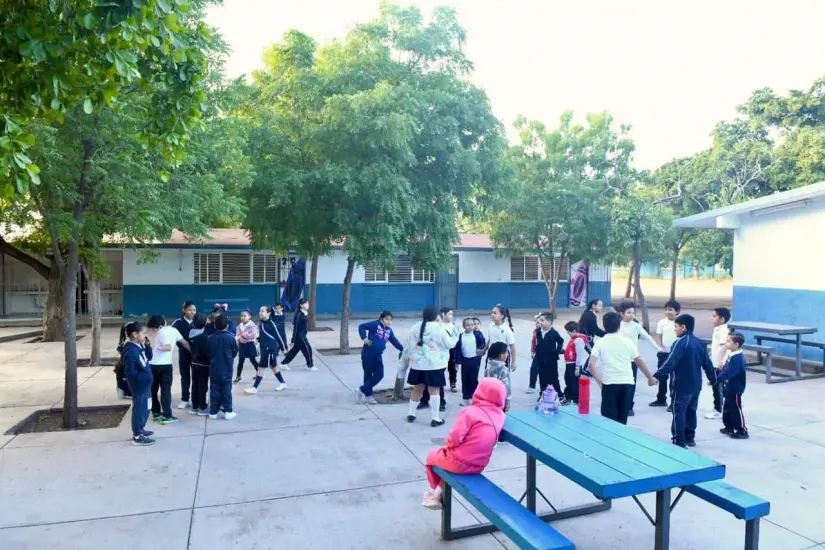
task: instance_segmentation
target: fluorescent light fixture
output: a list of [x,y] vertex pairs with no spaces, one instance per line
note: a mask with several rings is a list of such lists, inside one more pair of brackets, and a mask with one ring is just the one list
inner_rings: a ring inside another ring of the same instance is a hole
[[755,210],[751,211],[751,216],[760,216],[807,206],[812,202],[808,199],[801,200]]

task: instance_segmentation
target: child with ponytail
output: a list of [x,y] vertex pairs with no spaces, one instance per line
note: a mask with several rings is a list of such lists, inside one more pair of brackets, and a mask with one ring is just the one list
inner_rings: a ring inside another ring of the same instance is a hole
[[493,307],[491,314],[491,324],[489,325],[487,341],[488,349],[494,344],[498,342],[502,342],[506,345],[508,353],[507,354],[506,363],[512,371],[516,371],[516,351],[514,334],[512,321],[509,309],[501,304],[498,304]]
[[132,391],[132,406],[131,415],[132,441],[134,445],[143,446],[148,446],[156,443],[151,437],[153,432],[145,430],[149,415],[149,403],[153,380],[153,373],[148,361],[147,353],[151,356],[151,347],[146,345],[148,340],[143,325],[138,322],[129,322],[122,327],[121,334],[124,338],[124,343],[120,346],[121,360],[125,376]]
[[244,309],[240,315],[240,319],[241,323],[236,327],[236,338],[239,345],[239,352],[236,376],[233,382],[235,384],[241,381],[241,376],[245,360],[248,359],[257,372],[258,366],[257,358],[258,352],[255,343],[258,339],[258,328],[252,320],[252,312],[248,309]]
[[256,365],[257,369],[254,384],[252,388],[247,388],[243,391],[248,394],[256,394],[267,368],[271,368],[273,373],[278,381],[278,385],[275,388],[276,391],[281,391],[287,388],[285,381],[278,367],[277,360],[279,350],[285,348],[285,344],[276,324],[274,319],[275,313],[275,308],[268,306],[262,306],[259,310],[260,325],[259,329],[261,352],[261,360],[259,365]]

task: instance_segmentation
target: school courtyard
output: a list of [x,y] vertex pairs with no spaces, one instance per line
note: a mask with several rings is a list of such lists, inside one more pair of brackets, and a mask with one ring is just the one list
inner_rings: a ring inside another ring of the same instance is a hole
[[[406,404],[368,407],[354,403],[353,392],[362,379],[359,356],[321,355],[316,350],[336,347],[338,331],[309,333],[320,372],[310,373],[296,364],[285,376],[290,389],[276,394],[270,374],[256,397],[242,394],[252,373],[247,366],[243,382],[233,390],[237,419],[210,421],[181,412],[179,424],[152,427],[158,444],[144,449],[129,445],[129,414],[116,429],[0,437],[0,549],[5,550],[75,549],[169,550],[282,549],[495,549],[516,547],[499,533],[444,544],[439,538],[440,514],[422,508],[419,503],[426,486],[423,463],[427,451],[441,444],[458,410],[459,395],[448,393],[447,425],[431,429],[426,410],[415,424],[405,423]],[[761,523],[762,550],[825,549],[825,521],[821,518],[825,489],[825,378],[767,386],[762,375],[751,373],[743,402],[752,439],[737,442],[719,434],[720,421],[700,419],[695,450],[727,465],[727,481],[771,501],[771,514]],[[20,340],[0,344],[0,434],[35,410],[61,405],[63,381],[63,344],[28,344]],[[632,500],[622,499],[609,512],[553,523],[580,550],[653,548],[653,528]],[[742,549],[744,523],[686,494],[672,515],[671,549]],[[525,454],[507,444],[497,447],[487,474],[513,495],[520,496],[525,480]],[[80,405],[125,404],[116,398],[111,367],[80,368]],[[663,439],[669,439],[670,414],[647,406],[655,391],[639,382],[632,426]],[[514,410],[531,407],[535,396],[526,395],[531,321],[516,319],[518,370],[513,375]],[[558,474],[539,466],[539,487],[558,506],[590,503],[593,497]],[[454,526],[479,522],[479,513],[464,503],[454,507]],[[396,365],[393,353],[387,352],[384,388],[392,385]],[[104,356],[113,355],[116,339],[115,329],[105,329]],[[708,311],[699,311],[699,336],[709,336]],[[404,336],[415,319],[397,319],[394,328]],[[711,410],[711,391],[703,391],[700,412]],[[88,357],[89,337],[79,340],[80,357]],[[655,366],[653,349],[643,348],[650,364]],[[179,389],[176,379],[172,400],[176,406]],[[351,342],[359,344],[353,320]],[[642,503],[652,510],[653,498],[649,495]]]

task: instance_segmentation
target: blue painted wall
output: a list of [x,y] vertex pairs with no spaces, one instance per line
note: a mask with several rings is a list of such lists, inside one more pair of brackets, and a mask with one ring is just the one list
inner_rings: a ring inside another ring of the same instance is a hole
[[[818,328],[819,332],[813,335],[802,337],[807,340],[825,342],[825,291],[815,291],[757,287],[734,285],[733,290],[733,320],[776,323],[803,326],[812,326]],[[765,345],[776,346],[779,355],[795,356],[795,346],[791,345],[766,342]],[[821,350],[803,347],[803,358],[822,361],[823,357]],[[748,343],[755,343],[752,333],[745,333]]]
[[239,311],[248,307],[255,312],[261,305],[276,303],[280,294],[280,287],[276,285],[196,285],[123,285],[123,305],[124,317],[160,314],[171,317],[179,315],[182,302],[189,300],[194,301],[200,311],[211,311],[215,303],[228,303],[231,315],[236,316]]
[[[460,310],[482,310],[489,309],[498,302],[511,309],[531,309],[537,311],[547,309],[549,301],[548,292],[544,282],[529,282],[523,283],[502,282],[500,283],[459,283],[458,294],[458,304]],[[556,299],[557,307],[567,307],[569,302],[569,283],[560,283]]]
[[587,300],[589,301],[594,299],[598,299],[602,301],[605,307],[611,306],[611,282],[597,281],[589,281],[588,287]]
[[[435,303],[435,284],[372,284],[354,283],[351,290],[350,303],[351,311],[358,313],[378,313],[382,310],[399,311],[417,311],[428,305]],[[318,314],[333,314],[341,312],[343,284],[318,284],[316,302]],[[308,284],[303,295],[308,296],[310,289]]]

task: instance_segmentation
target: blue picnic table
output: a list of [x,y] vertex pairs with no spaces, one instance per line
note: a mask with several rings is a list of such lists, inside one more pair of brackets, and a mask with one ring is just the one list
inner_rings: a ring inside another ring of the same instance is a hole
[[[676,505],[687,487],[705,482],[722,479],[725,475],[725,466],[706,457],[663,441],[637,430],[595,414],[581,415],[573,408],[562,408],[557,414],[544,415],[531,410],[508,413],[503,432],[503,439],[527,454],[526,491],[522,498],[530,511],[536,514],[536,499],[539,494],[550,505],[553,512],[539,516],[544,522],[584,515],[609,509],[612,498],[632,497],[655,528],[655,550],[668,550],[669,544],[671,511]],[[600,501],[588,505],[565,509],[556,509],[536,485],[536,462],[541,462],[592,493]],[[637,495],[656,492],[656,510],[652,516],[638,499]],[[671,501],[672,489],[680,489],[675,501]]]

